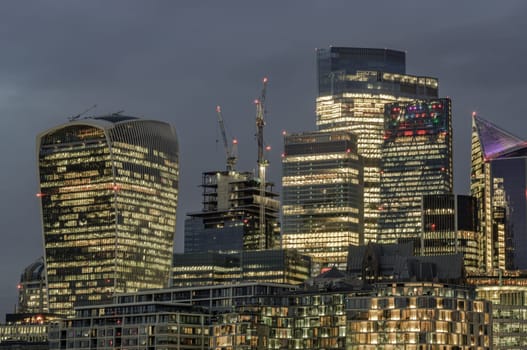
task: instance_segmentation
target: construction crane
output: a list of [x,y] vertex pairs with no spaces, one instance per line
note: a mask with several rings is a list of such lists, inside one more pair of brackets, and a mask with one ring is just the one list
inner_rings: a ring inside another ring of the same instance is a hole
[[237,161],[236,150],[237,144],[237,140],[233,139],[231,147],[229,146],[226,133],[224,122],[222,114],[221,107],[218,105],[216,108],[217,115],[224,146],[225,151],[226,155],[226,170],[230,172],[235,170],[235,166]]
[[95,103],[94,105],[80,113],[74,116],[68,118],[69,122],[74,121],[78,119],[85,114],[93,109],[97,107],[97,106]]
[[263,134],[265,123],[265,105],[266,91],[268,79],[266,76],[263,80],[263,85],[260,98],[255,100],[256,110],[256,127],[257,133],[256,133],[258,148],[258,157],[257,161],[258,167],[258,174],[260,182],[259,201],[259,222],[260,244],[260,249],[265,249],[267,239],[265,229],[265,200],[266,178],[266,168],[269,164],[264,155],[264,138]]

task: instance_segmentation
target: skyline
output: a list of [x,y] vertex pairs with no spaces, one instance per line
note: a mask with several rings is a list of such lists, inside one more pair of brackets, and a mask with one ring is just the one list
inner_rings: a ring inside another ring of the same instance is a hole
[[3,223],[1,257],[0,315],[11,311],[16,301],[16,285],[23,269],[43,254],[41,225],[37,199],[36,135],[62,123],[93,105],[99,105],[87,115],[103,115],[125,109],[125,114],[170,122],[175,128],[180,141],[181,175],[177,238],[182,243],[185,214],[200,209],[200,181],[202,172],[225,169],[224,154],[215,112],[216,105],[222,105],[227,132],[239,140],[239,170],[250,171],[256,168],[255,111],[252,100],[259,95],[263,76],[269,77],[265,139],[271,145],[269,179],[279,185],[281,175],[282,129],[291,132],[315,131],[316,81],[315,48],[334,46],[380,47],[407,51],[407,73],[438,77],[440,97],[451,97],[453,106],[455,193],[468,194],[470,151],[470,127],[472,111],[523,138],[527,135],[521,115],[526,87],[522,80],[527,69],[524,59],[527,47],[522,38],[527,4],[513,0],[507,4],[471,2],[460,5],[452,1],[429,5],[414,1],[396,4],[385,1],[369,5],[351,5],[341,0],[325,4],[312,1],[286,4],[256,5],[233,1],[201,7],[190,2],[148,4],[144,2],[118,2],[111,3],[73,1],[64,6],[60,3],[2,4],[0,31],[4,52],[0,60],[0,106],[4,124],[2,129],[1,218]]

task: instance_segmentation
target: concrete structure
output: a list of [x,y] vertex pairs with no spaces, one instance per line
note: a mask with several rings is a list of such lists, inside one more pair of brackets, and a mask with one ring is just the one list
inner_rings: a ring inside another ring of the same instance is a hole
[[[202,211],[188,214],[188,218],[185,222],[185,253],[217,251],[272,249],[279,246],[280,227],[278,218],[279,212],[279,202],[275,199],[278,195],[272,191],[272,183],[266,183],[264,197],[259,194],[261,190],[259,180],[248,172],[224,171],[203,173],[201,186],[203,190],[203,206]],[[260,202],[264,201],[264,223],[265,227],[263,236],[259,227],[260,223]]]
[[171,269],[175,229],[179,171],[178,164],[178,143],[174,128],[164,122],[140,119],[115,114],[106,116],[74,120],[41,133],[37,139],[37,155],[40,185],[39,198],[41,207],[50,312],[71,315],[74,306],[96,304],[110,300],[113,293],[149,288],[160,288],[168,284]]

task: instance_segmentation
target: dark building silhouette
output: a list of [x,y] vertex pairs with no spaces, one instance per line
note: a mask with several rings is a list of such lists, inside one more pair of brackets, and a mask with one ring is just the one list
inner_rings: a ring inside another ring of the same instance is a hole
[[480,252],[478,248],[478,239],[477,208],[475,198],[470,196],[447,194],[441,195],[424,195],[422,201],[422,230],[420,238],[417,242],[416,255],[445,255],[461,253],[463,256],[465,271],[470,274],[479,273],[479,260]]

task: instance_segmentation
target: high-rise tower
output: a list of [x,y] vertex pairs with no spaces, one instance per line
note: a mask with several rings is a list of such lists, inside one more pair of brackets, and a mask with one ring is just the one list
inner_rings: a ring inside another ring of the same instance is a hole
[[424,195],[422,201],[422,230],[419,244],[416,248],[417,255],[430,256],[457,254],[462,253],[465,271],[469,274],[479,273],[479,258],[480,254],[478,245],[478,241],[476,209],[476,202],[474,197],[465,195],[443,194],[437,195]]
[[384,139],[381,150],[380,198],[379,233],[378,242],[383,243],[392,243],[417,239],[421,233],[422,196],[427,195],[451,194],[453,189],[451,104],[449,99],[435,99],[418,102],[387,104],[385,108],[384,127]]
[[524,242],[527,238],[527,141],[513,135],[490,122],[474,114],[472,126],[471,185],[471,194],[477,199],[480,238],[482,255],[480,265],[488,274],[499,270],[527,269],[527,246]]
[[286,135],[284,140],[285,146],[282,162],[283,170],[282,183],[283,187],[282,210],[283,215],[282,242],[284,248],[293,248],[313,258],[313,273],[318,274],[321,268],[336,265],[344,269],[349,245],[358,245],[363,243],[362,210],[363,193],[362,172],[363,167],[362,159],[357,152],[355,135],[342,131],[333,132],[308,132],[297,134]]
[[108,116],[78,119],[43,132],[37,137],[38,166],[41,191],[37,194],[41,203],[41,207],[50,312],[71,315],[74,306],[105,302],[116,292],[134,291],[146,288],[160,288],[168,284],[171,269],[178,193],[178,145],[175,129],[166,123],[113,114]]
[[364,242],[377,241],[380,200],[380,163],[384,129],[384,104],[396,102],[409,102],[417,99],[438,98],[438,79],[429,77],[408,75],[405,68],[405,52],[383,49],[332,47],[317,50],[318,76],[318,97],[316,102],[317,124],[319,130],[324,131],[344,130],[354,132],[358,137],[357,150],[364,160]]

